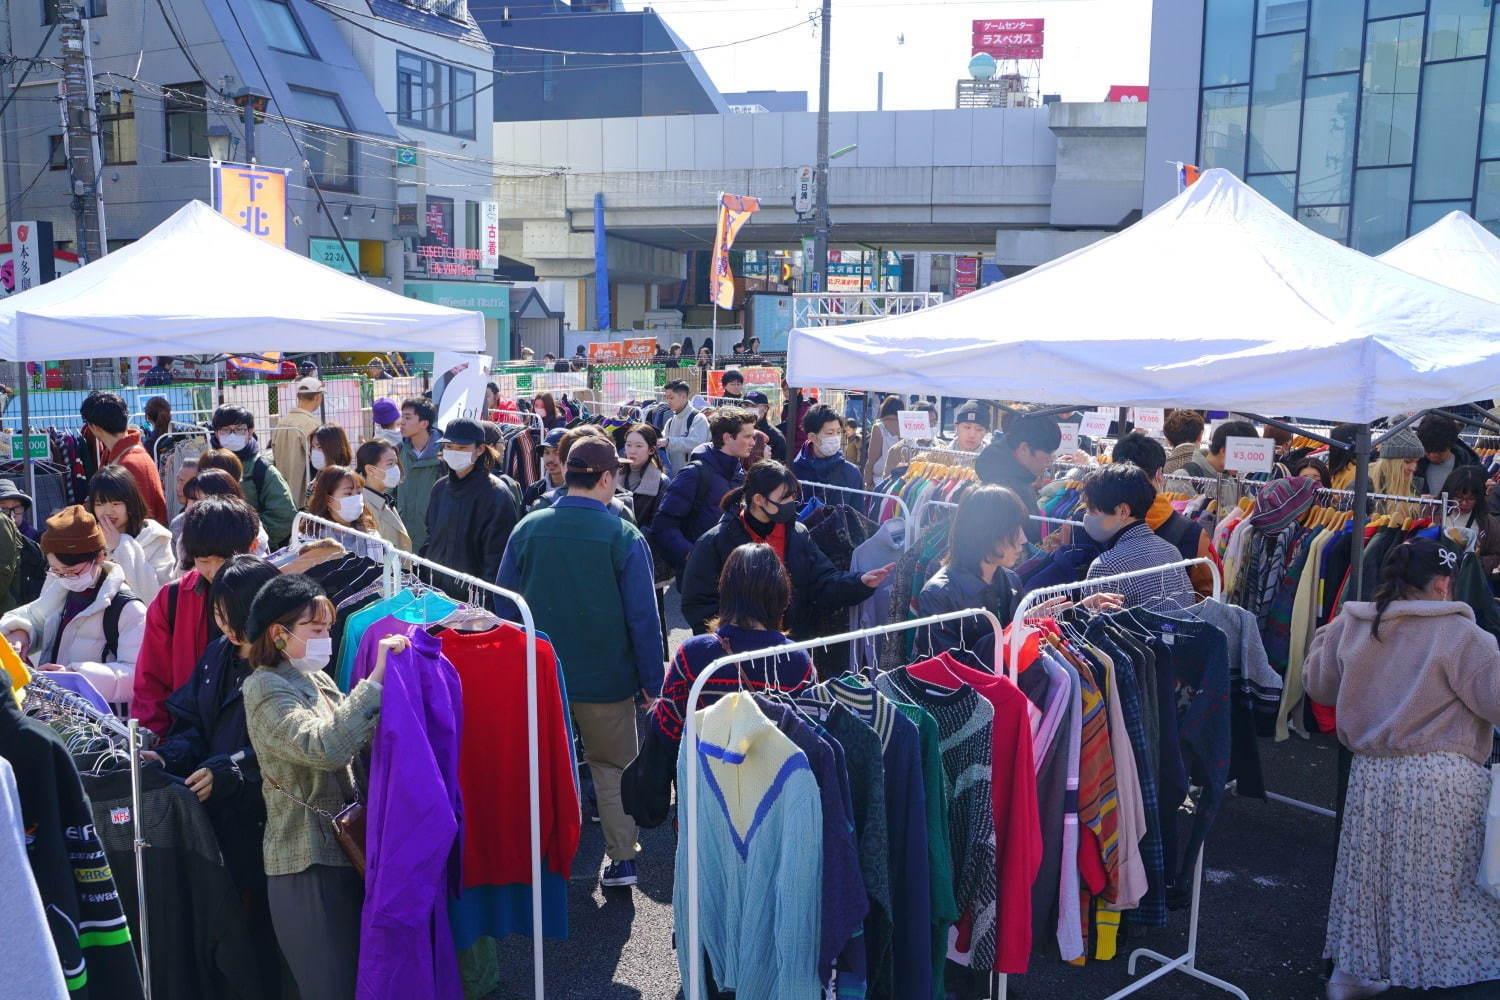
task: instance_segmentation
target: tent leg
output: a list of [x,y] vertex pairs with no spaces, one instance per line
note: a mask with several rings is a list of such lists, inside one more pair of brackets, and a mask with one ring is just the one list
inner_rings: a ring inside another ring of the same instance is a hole
[[34,531],[39,528],[39,517],[35,479],[35,468],[29,445],[30,426],[29,389],[29,373],[26,361],[19,361],[18,366],[20,375],[19,379],[20,417],[20,433],[19,437],[24,458],[26,490],[32,501],[29,512]]
[[[1354,486],[1354,516],[1352,526],[1351,568],[1352,572],[1350,600],[1363,600],[1363,560],[1365,545],[1365,529],[1368,518],[1369,467],[1372,448],[1369,424],[1357,427],[1354,441],[1356,470]],[[1341,743],[1338,750],[1336,805],[1336,844],[1341,835],[1352,755]]]

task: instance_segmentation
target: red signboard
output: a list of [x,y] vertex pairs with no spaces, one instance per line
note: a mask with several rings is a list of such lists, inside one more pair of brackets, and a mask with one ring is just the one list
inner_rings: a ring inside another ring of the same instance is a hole
[[977,19],[972,22],[974,33],[1033,32],[1040,36],[1044,30],[1045,18],[1018,18],[1016,19]]
[[624,359],[625,344],[616,342],[595,342],[588,345],[588,356],[591,361],[618,361]]
[[1042,33],[1022,32],[996,33],[980,33],[976,32],[973,36],[973,43],[976,48],[983,47],[1039,47],[1043,45],[1043,37]]
[[1145,103],[1148,99],[1148,86],[1111,85],[1106,98],[1106,102],[1139,103]]

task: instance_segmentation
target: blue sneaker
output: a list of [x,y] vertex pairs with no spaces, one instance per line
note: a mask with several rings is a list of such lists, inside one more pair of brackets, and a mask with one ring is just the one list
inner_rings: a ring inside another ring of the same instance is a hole
[[600,882],[603,887],[626,887],[636,885],[638,880],[634,860],[626,860],[608,864],[603,870],[600,877]]

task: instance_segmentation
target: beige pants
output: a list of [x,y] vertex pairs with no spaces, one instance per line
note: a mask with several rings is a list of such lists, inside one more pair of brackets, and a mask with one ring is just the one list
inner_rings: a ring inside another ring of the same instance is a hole
[[611,703],[583,703],[575,701],[570,704],[573,720],[584,747],[585,758],[591,771],[608,858],[615,862],[635,859],[639,851],[637,826],[623,808],[620,790],[623,769],[638,755],[635,699]]

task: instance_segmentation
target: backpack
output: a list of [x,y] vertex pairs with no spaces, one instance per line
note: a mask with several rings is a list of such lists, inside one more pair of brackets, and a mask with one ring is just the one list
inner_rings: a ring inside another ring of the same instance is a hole
[[263,499],[264,485],[269,470],[263,456],[257,455],[251,467],[250,477],[257,491],[257,502]]
[[132,593],[127,586],[122,586],[120,590],[112,597],[103,614],[103,622],[104,644],[101,656],[101,661],[108,662],[114,659],[118,651],[120,618],[125,606],[131,602],[144,603],[140,598]]

